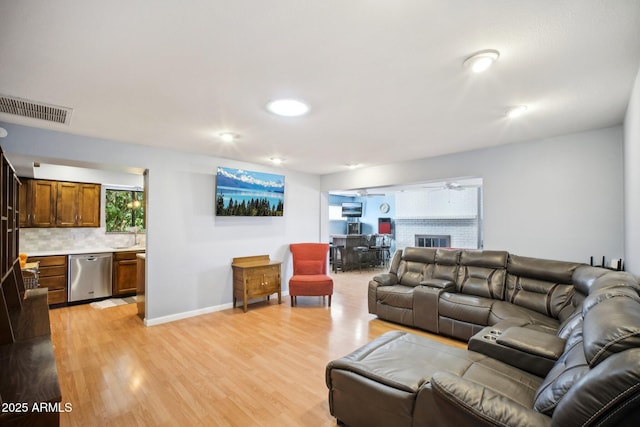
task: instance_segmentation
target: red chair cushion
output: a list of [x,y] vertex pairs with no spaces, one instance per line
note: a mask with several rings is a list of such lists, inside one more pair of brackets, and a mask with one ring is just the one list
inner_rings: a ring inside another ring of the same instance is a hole
[[290,278],[289,285],[289,292],[290,296],[316,296],[333,295],[333,282],[332,278],[326,275],[319,274],[317,275],[295,275]]

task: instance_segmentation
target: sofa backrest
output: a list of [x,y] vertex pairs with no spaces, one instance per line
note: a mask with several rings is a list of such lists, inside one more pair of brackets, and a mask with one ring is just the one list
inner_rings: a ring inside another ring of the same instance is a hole
[[564,353],[555,364],[537,391],[534,400],[534,409],[552,417],[552,425],[564,426],[575,425],[615,425],[640,417],[640,297],[634,287],[619,285],[594,290],[582,301],[581,320],[571,332],[566,342]]
[[576,263],[525,257],[510,254],[507,265],[507,273],[505,295],[505,300],[517,305],[522,306],[562,321],[569,317],[574,310],[571,303],[574,289],[571,283],[573,273],[580,264]]
[[432,274],[431,278],[442,280],[448,280],[452,282],[456,281],[459,264],[460,250],[444,249],[437,249],[436,252],[435,265]]
[[463,250],[460,255],[459,262],[459,266],[456,283],[457,290],[462,293],[495,299],[503,300],[505,289],[506,267],[509,254],[505,251],[475,250]]
[[567,339],[572,330],[581,319],[581,312],[584,301],[588,295],[600,290],[608,288],[629,287],[640,293],[640,286],[633,276],[626,272],[615,272],[604,268],[585,265],[576,268],[572,276],[572,283],[574,287],[574,294],[572,298],[573,313],[562,321],[557,331],[557,335],[563,339]]
[[403,252],[397,270],[398,283],[407,286],[418,286],[425,276],[431,277],[435,266],[436,254],[436,249],[431,248],[413,247],[406,247]]

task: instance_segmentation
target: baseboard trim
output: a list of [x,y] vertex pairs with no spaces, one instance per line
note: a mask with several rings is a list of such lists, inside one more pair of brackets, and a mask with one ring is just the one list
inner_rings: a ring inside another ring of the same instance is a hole
[[[144,318],[144,326],[153,326],[189,318],[224,310],[233,308],[233,303],[227,303],[219,305],[207,307],[200,309],[184,312],[174,314],[151,319]],[[262,299],[255,299],[248,302],[249,305],[254,302],[263,301]],[[282,293],[283,298],[289,295],[288,291]]]
[[166,316],[150,319],[145,318],[144,323],[145,326],[153,326],[171,322],[184,319],[198,316],[232,308],[234,304],[230,303],[220,305],[207,307],[200,309],[184,312],[174,314]]

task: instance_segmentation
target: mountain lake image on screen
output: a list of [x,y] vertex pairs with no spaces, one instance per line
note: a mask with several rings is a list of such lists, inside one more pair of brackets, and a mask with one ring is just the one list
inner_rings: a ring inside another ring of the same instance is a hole
[[216,178],[216,216],[283,216],[284,206],[284,175],[265,173],[232,168],[218,167]]

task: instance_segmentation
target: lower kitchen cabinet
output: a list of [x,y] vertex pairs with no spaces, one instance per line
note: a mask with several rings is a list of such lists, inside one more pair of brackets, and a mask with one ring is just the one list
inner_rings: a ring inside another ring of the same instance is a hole
[[67,303],[67,255],[57,255],[55,256],[33,257],[28,258],[28,262],[39,262],[39,278],[38,282],[40,288],[48,288],[48,302],[49,306]]
[[136,255],[144,251],[126,251],[124,252],[115,252],[113,259],[113,285],[112,290],[113,296],[135,295],[137,290],[137,262]]

